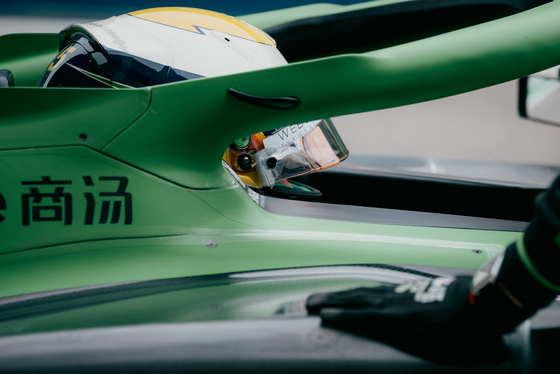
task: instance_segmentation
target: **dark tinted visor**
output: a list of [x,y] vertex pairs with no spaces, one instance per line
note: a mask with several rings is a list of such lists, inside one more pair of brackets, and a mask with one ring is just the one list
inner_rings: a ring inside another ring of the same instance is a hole
[[141,87],[186,80],[201,78],[202,76],[160,64],[135,56],[112,50],[104,50],[89,41],[86,37],[82,36],[66,45],[50,64],[39,83],[40,87],[105,87],[120,88]]
[[181,70],[132,55],[118,51],[107,49],[112,72],[112,79],[128,86],[135,87],[149,86],[180,81],[200,78],[203,76]]
[[115,84],[111,81],[111,69],[107,58],[104,53],[96,49],[90,41],[85,37],[80,37],[73,40],[62,49],[48,67],[40,81],[38,86],[45,87],[114,87]]

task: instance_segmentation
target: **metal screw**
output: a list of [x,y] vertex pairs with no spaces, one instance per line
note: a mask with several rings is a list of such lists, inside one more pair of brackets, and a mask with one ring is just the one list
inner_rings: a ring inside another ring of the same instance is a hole
[[213,248],[217,247],[217,242],[214,240],[209,240],[206,242],[206,246],[209,248]]
[[482,254],[483,252],[482,250],[478,249],[473,249],[473,251],[472,249],[473,253],[478,254]]

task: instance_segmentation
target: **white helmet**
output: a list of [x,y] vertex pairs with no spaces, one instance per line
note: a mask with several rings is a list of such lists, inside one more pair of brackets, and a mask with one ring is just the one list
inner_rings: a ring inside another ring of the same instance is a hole
[[212,11],[190,8],[155,8],[130,13],[100,21],[72,25],[60,32],[60,53],[49,66],[38,85],[45,87],[58,86],[81,87],[139,87],[197,78],[224,75],[283,65],[286,61],[276,47],[274,40],[261,30],[236,18]]

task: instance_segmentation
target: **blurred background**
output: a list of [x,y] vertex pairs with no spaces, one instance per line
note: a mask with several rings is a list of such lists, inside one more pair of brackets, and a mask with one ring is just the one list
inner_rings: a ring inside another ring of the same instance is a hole
[[[434,101],[402,107],[341,117],[334,119],[337,128],[349,149],[355,164],[360,164],[361,156],[369,156],[368,163],[372,164],[372,157],[381,165],[406,168],[412,164],[421,166],[423,172],[434,173],[451,173],[450,169],[464,176],[475,175],[479,177],[518,180],[528,177],[528,167],[517,168],[513,175],[503,171],[513,166],[536,166],[542,171],[535,181],[547,183],[560,169],[560,127],[535,122],[520,118],[517,113],[518,87],[515,81],[469,93]],[[89,4],[73,1],[2,1],[0,11],[0,34],[45,32],[54,33],[73,22],[98,20],[140,9],[162,6],[185,6],[209,9],[236,16],[307,4],[314,1],[297,0],[267,1],[175,0],[171,2],[140,0],[98,0]],[[352,3],[356,1],[331,1],[342,5]],[[498,177],[496,169],[505,174]],[[410,160],[424,160],[420,164]]]

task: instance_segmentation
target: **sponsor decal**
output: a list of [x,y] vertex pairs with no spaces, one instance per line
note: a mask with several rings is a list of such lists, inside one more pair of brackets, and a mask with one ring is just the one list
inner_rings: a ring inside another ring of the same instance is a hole
[[434,280],[429,279],[405,283],[396,287],[395,289],[395,293],[402,293],[409,292],[414,294],[414,301],[421,303],[441,302],[444,300],[448,286],[455,279],[451,278],[437,278]]
[[263,141],[265,148],[280,148],[289,145],[293,143],[298,139],[302,138],[313,130],[322,120],[315,120],[317,121],[312,121],[285,127],[278,130]]
[[[132,194],[126,191],[128,184],[128,178],[111,176],[94,178],[90,176],[83,176],[81,181],[76,183],[71,180],[55,180],[48,176],[43,176],[38,180],[27,180],[20,183],[25,188],[21,195],[21,225],[26,226],[31,226],[47,224],[59,224],[65,226],[76,224],[90,225],[97,224],[118,224],[131,225],[133,217],[132,212]],[[82,199],[86,207],[84,216],[79,220],[75,218],[74,205],[77,199]],[[84,191],[80,194],[72,194],[67,187],[76,184],[82,186]],[[7,210],[6,202],[4,196],[0,194],[0,210]],[[9,217],[9,211],[4,215],[0,215],[0,223]]]

